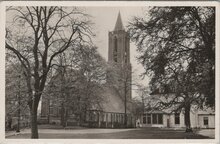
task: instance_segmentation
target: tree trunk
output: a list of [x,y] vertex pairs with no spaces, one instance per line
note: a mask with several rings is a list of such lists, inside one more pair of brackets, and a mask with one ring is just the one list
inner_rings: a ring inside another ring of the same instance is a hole
[[125,97],[124,102],[124,106],[125,110],[124,117],[125,115],[124,122],[124,126],[127,127],[127,95],[126,91],[127,93],[126,85],[125,83],[124,92],[124,99]]
[[31,109],[31,138],[34,139],[38,139],[39,137],[38,132],[37,117],[37,107],[33,106],[35,107]]
[[62,104],[61,111],[61,124],[63,127],[64,129],[67,125],[67,121],[68,115],[67,108],[63,105],[65,104]]
[[64,104],[62,102],[61,107],[61,124],[64,128],[65,119],[64,121],[65,117],[65,113]]
[[83,122],[87,122],[87,110],[85,108],[84,114],[84,118]]
[[83,121],[84,121],[83,118],[83,112],[80,112],[79,117],[79,126],[81,126]]
[[31,115],[30,119],[31,123],[31,138],[33,139],[37,139],[39,138],[38,131],[37,115],[37,111],[40,98],[41,95],[40,94],[36,94],[34,95],[30,94],[30,98],[31,97],[33,96],[34,98],[28,102],[29,107],[30,111],[30,115]]
[[192,132],[191,124],[190,119],[190,111],[191,107],[190,104],[187,104],[185,107],[185,120],[186,132]]
[[50,124],[50,100],[48,98],[48,124]]
[[65,124],[64,122],[64,127],[67,127],[68,115],[68,110],[66,106],[65,108],[65,116],[64,120]]
[[[124,113],[124,126],[127,127],[127,104],[125,99],[125,113]],[[126,99],[126,98],[125,98]]]

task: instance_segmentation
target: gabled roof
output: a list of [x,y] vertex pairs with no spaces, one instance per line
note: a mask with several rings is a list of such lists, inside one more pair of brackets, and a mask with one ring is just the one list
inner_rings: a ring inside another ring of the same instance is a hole
[[121,19],[121,15],[119,11],[117,19],[115,26],[114,31],[123,30],[124,30],[124,27]]

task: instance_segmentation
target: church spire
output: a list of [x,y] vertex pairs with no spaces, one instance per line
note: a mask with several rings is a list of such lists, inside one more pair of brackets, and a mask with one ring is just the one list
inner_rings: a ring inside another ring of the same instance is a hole
[[124,30],[123,23],[122,23],[120,11],[119,11],[117,19],[115,26],[114,31],[123,30]]

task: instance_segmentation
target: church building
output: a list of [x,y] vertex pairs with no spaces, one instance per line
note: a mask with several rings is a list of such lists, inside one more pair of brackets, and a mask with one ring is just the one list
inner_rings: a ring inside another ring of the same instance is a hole
[[[101,109],[95,106],[87,111],[83,125],[85,126],[92,127],[114,128],[127,127],[135,127],[135,118],[132,113],[132,104],[131,100],[132,96],[131,84],[132,78],[131,73],[132,69],[130,61],[130,40],[128,32],[126,32],[122,22],[121,15],[119,11],[114,30],[108,33],[108,63],[109,67],[107,71],[107,78],[106,82],[103,86],[104,90],[103,95],[104,100],[101,105]],[[51,114],[48,114],[46,98],[42,97],[42,104],[41,119],[46,117]],[[49,123],[59,123],[59,118],[54,117],[50,119]],[[59,115],[56,116],[59,117]]]
[[131,87],[131,79],[132,81],[131,72],[132,69],[130,61],[130,41],[129,34],[125,30],[122,21],[121,16],[119,12],[116,22],[115,27],[113,31],[109,32],[108,37],[109,41],[108,54],[108,63],[110,66],[107,73],[107,82],[105,86],[105,92],[103,95],[106,100],[103,104],[103,110],[98,110],[96,109],[88,111],[87,121],[94,123],[94,121],[98,122],[95,127],[109,127],[113,128],[124,127],[135,127],[135,118],[132,114],[132,105],[131,100],[132,96]]

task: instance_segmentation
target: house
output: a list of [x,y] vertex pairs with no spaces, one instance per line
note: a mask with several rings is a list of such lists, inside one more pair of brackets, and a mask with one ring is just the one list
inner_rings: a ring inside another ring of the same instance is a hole
[[[184,118],[184,114],[183,112],[177,113],[171,113],[167,111],[151,110],[153,111],[146,111],[140,118],[140,122],[143,128],[144,127],[157,127],[176,128],[184,128],[185,126]],[[209,109],[205,110],[198,110],[193,112],[193,111],[190,112],[191,126],[193,128],[215,128],[215,115],[213,111]]]
[[[184,110],[180,110],[177,112],[174,111],[175,107],[176,106],[172,106],[172,107],[165,109],[161,110],[152,108],[147,110],[139,117],[140,123],[142,127],[155,127],[174,128],[184,128],[185,126]],[[205,108],[202,110],[193,105],[191,108],[190,115],[191,128],[215,128],[215,112],[213,109],[209,108]],[[151,94],[153,100],[151,102],[152,107],[154,107],[158,101],[163,101],[163,102],[167,101],[167,98],[172,97],[173,93],[164,93],[159,90],[157,90],[152,93]]]

